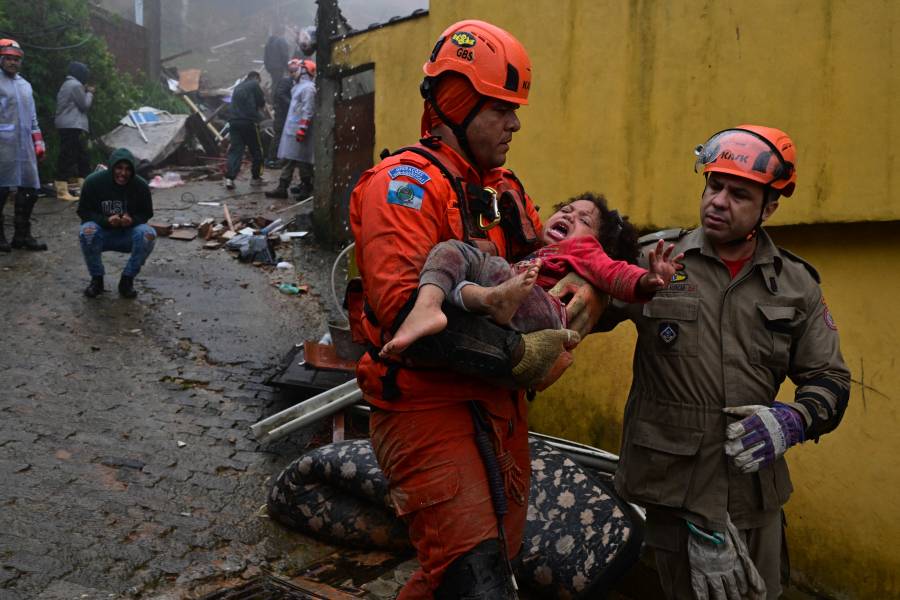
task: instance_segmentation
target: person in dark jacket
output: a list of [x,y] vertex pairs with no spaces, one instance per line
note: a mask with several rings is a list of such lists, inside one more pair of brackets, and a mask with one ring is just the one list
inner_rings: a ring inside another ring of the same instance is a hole
[[243,82],[234,89],[230,109],[229,129],[230,143],[227,158],[226,189],[231,190],[235,189],[234,180],[238,175],[245,147],[249,149],[252,158],[251,175],[251,186],[259,186],[263,184],[261,176],[263,159],[258,125],[262,118],[260,111],[266,104],[260,84],[260,76],[258,72],[250,71]]
[[85,178],[90,172],[89,158],[85,144],[85,136],[89,130],[89,122],[87,114],[92,105],[94,88],[88,85],[89,69],[85,64],[78,62],[70,62],[68,69],[68,74],[58,92],[55,119],[55,123],[60,139],[60,150],[58,156],[55,186],[57,198],[74,202],[78,198],[69,194],[67,179],[74,178],[78,188],[82,187]]
[[79,237],[82,250],[91,280],[84,292],[86,296],[93,298],[104,292],[102,252],[111,250],[131,255],[122,273],[118,287],[120,295],[126,298],[134,298],[137,294],[133,286],[134,279],[153,249],[156,238],[156,231],[147,224],[153,214],[151,191],[146,181],[135,173],[135,160],[131,152],[123,147],[112,152],[108,162],[110,169],[91,174],[85,181],[79,202],[77,212],[82,221]]
[[283,36],[275,35],[271,35],[268,39],[264,48],[264,67],[269,74],[272,82],[278,82],[284,75],[287,63],[290,58],[291,49],[288,43]]
[[274,114],[273,124],[274,134],[273,139],[269,146],[268,159],[266,166],[270,168],[280,168],[284,165],[277,158],[279,144],[289,109],[292,96],[292,89],[295,82],[293,75],[297,68],[296,66],[292,72],[291,64],[296,60],[291,60],[288,64],[288,73],[276,82],[272,92],[272,102]]

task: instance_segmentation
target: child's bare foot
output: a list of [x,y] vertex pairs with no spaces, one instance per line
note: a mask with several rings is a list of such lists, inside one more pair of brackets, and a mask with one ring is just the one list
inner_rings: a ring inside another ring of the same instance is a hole
[[[422,301],[422,291],[430,288],[439,289],[432,286],[424,286],[420,292],[420,297],[391,340],[383,346],[379,353],[381,357],[400,354],[414,342],[423,337],[437,333],[445,329],[447,325],[447,318],[441,309],[441,302]],[[441,291],[441,300],[444,295]]]
[[531,291],[538,277],[539,265],[531,265],[510,279],[497,286],[484,288],[485,293],[482,300],[484,310],[498,324],[505,325],[509,323],[519,307]]
[[523,273],[535,268],[539,269],[542,264],[541,258],[534,258],[536,259],[523,260],[516,263],[512,265],[513,272],[517,274]]

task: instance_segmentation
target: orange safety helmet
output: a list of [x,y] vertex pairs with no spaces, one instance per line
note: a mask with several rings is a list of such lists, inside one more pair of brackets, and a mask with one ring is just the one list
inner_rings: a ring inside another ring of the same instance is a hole
[[0,56],[15,56],[20,58],[24,57],[24,52],[19,44],[14,40],[6,38],[0,40]]
[[449,71],[457,72],[465,76],[477,91],[482,95],[520,105],[527,105],[532,76],[531,62],[523,45],[508,32],[492,24],[478,20],[464,20],[451,25],[441,34],[428,60],[423,66],[426,77],[423,87],[424,96],[431,79]]
[[315,61],[304,59],[299,62],[301,62],[301,68],[305,70],[312,78],[315,78],[316,72],[317,67]]
[[716,133],[706,142],[695,149],[696,158],[695,171],[699,172],[701,167],[704,174],[711,172],[720,172],[751,180],[778,191],[781,195],[788,197],[792,195],[796,181],[796,149],[792,140],[787,134],[779,129],[763,126],[745,124]]

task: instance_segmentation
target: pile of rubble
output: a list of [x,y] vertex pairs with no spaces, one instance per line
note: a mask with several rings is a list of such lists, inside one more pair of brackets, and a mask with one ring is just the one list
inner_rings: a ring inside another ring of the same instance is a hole
[[[199,222],[190,221],[170,223],[164,223],[154,219],[149,222],[159,236],[186,242],[198,240],[202,243],[201,248],[205,250],[225,249],[234,253],[239,260],[267,270],[272,276],[272,284],[285,294],[294,295],[309,292],[309,285],[300,283],[297,279],[292,262],[279,258],[279,250],[291,249],[290,245],[294,239],[306,237],[308,231],[296,229],[294,217],[280,217],[277,213],[233,218],[226,203],[222,203],[223,219],[208,217]],[[203,205],[220,205],[216,202],[210,202]],[[279,212],[297,207],[295,205]]]

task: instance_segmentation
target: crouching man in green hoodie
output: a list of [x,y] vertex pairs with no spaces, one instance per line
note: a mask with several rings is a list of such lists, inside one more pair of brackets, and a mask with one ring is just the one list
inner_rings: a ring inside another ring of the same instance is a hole
[[156,238],[155,230],[147,223],[153,215],[151,192],[147,182],[135,173],[135,158],[126,148],[119,148],[110,155],[108,170],[91,174],[85,181],[79,201],[77,212],[82,221],[80,232],[80,243],[91,280],[84,292],[86,296],[93,298],[104,292],[102,253],[109,250],[131,254],[122,274],[118,286],[119,294],[126,298],[134,298],[137,294],[133,286],[134,279],[153,249]]

